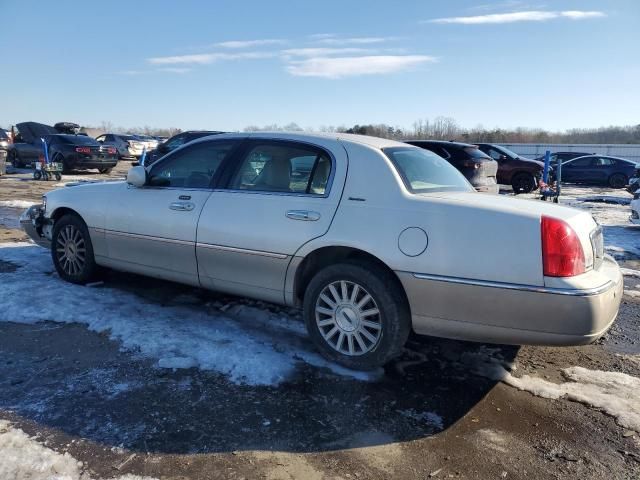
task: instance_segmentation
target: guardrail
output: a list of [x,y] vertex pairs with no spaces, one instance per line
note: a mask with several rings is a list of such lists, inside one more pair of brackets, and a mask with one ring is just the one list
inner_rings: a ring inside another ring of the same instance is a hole
[[617,157],[625,158],[633,161],[640,162],[640,144],[551,144],[539,143],[535,144],[531,143],[501,143],[497,145],[503,146],[526,158],[535,158],[544,156],[545,152],[549,149],[552,153],[561,151],[566,152],[570,152],[574,151],[599,154]]

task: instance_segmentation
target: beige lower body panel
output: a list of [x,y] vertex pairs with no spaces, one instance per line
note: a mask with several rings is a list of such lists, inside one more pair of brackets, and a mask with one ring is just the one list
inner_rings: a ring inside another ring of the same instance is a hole
[[578,345],[592,343],[609,329],[616,317],[623,292],[623,284],[621,275],[606,291],[591,295],[568,295],[518,290],[416,278],[412,273],[397,272],[407,294],[411,308],[413,328],[415,333],[455,339],[505,344],[564,345]]

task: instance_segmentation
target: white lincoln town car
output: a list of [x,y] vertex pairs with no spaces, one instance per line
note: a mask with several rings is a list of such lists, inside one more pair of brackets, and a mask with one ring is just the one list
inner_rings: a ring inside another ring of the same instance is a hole
[[389,140],[342,134],[243,133],[208,136],[177,149],[149,167],[131,167],[126,181],[83,184],[54,190],[23,214],[20,222],[35,242],[50,249],[59,277],[79,285],[91,281],[100,266],[136,273],[301,308],[310,337],[323,355],[350,368],[369,369],[381,365],[400,353],[411,330],[419,334],[503,344],[574,345],[591,343],[607,331],[616,318],[624,287],[618,264],[603,252],[602,231],[589,213],[544,202],[477,193],[459,172],[439,156],[420,148]]

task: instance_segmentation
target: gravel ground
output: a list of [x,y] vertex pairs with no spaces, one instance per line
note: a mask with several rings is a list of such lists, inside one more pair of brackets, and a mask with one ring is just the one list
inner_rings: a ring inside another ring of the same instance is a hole
[[[511,366],[514,377],[532,376],[559,384],[566,380],[565,368],[577,366],[640,377],[640,298],[625,294],[616,326],[597,344],[576,348],[506,347],[413,337],[402,357],[392,363],[375,379],[363,382],[302,361],[294,376],[276,385],[250,385],[234,382],[219,372],[199,368],[165,369],[133,349],[126,349],[106,331],[94,331],[81,324],[49,321],[29,324],[0,321],[0,416],[48,448],[81,461],[84,474],[93,478],[113,478],[129,473],[167,479],[256,478],[281,479],[364,478],[523,478],[640,479],[640,439],[637,433],[618,424],[616,419],[595,408],[563,398],[554,400],[531,395],[481,373],[488,360]],[[232,318],[240,305],[299,321],[299,314],[279,307],[132,275],[109,272],[102,287],[133,294],[141,301],[216,315],[221,309]],[[56,183],[32,181],[27,170],[0,177],[0,243],[26,240],[16,222],[22,208],[2,206],[2,202],[22,200],[35,202]],[[0,260],[0,292],[5,279],[24,267]],[[640,271],[640,258],[627,253],[618,255],[622,266]],[[109,177],[122,177],[128,165],[123,161]],[[626,276],[627,290],[637,289],[640,279]],[[38,302],[38,292],[23,292],[27,301]],[[154,318],[143,315],[135,320],[153,326]],[[274,334],[274,343],[290,341],[281,332]],[[582,192],[575,186],[567,195],[574,201]],[[105,178],[97,174],[76,174],[71,178]],[[55,303],[42,305],[42,309],[56,309]]]

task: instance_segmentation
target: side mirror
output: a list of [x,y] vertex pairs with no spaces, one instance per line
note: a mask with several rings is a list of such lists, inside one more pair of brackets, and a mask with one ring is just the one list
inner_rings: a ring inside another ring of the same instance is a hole
[[508,158],[507,156],[503,154],[504,155],[500,155],[500,157],[499,157],[501,161],[505,161],[509,159]]
[[145,185],[147,181],[147,173],[145,168],[141,166],[135,166],[128,170],[127,177],[127,183],[133,186],[137,187],[141,187]]

